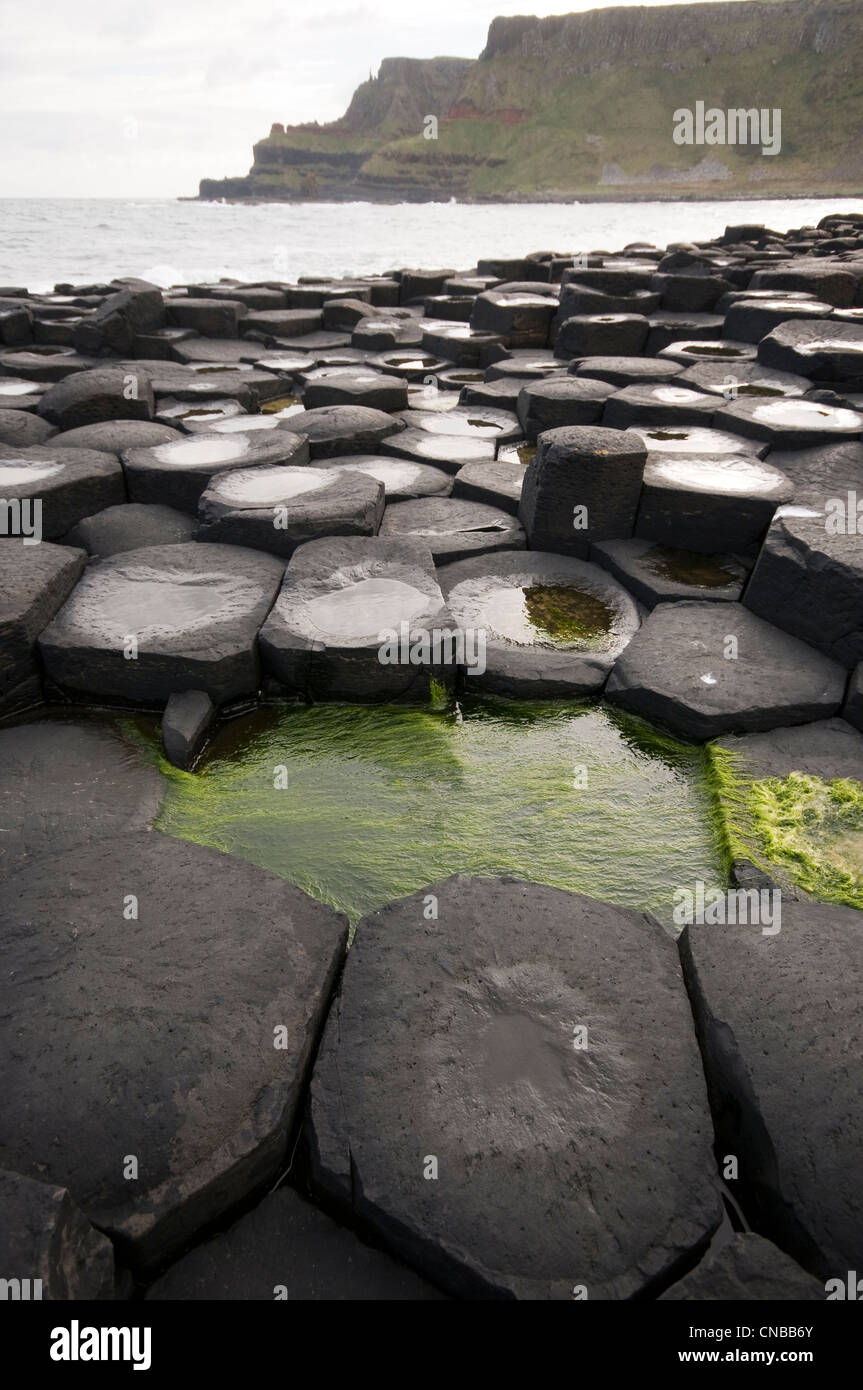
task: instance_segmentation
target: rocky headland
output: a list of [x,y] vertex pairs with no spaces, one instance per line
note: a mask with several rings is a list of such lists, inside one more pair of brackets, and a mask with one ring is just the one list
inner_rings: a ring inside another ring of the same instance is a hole
[[[563,16],[495,18],[485,48],[478,58],[384,59],[376,76],[359,85],[344,115],[338,121],[284,126],[278,122],[254,147],[252,167],[246,176],[201,179],[202,200],[542,201],[819,196],[860,193],[863,181],[860,135],[863,112],[856,62],[863,40],[863,15],[854,0],[748,0],[735,3],[613,8]],[[769,124],[767,142],[762,129],[730,127],[727,113],[740,111]],[[674,118],[679,110],[693,113],[691,132]]]

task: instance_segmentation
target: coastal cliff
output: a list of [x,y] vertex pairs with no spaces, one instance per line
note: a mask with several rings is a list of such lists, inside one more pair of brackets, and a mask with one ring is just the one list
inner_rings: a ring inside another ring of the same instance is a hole
[[[480,58],[384,59],[377,76],[360,85],[340,121],[273,128],[256,146],[248,176],[200,182],[201,199],[535,200],[579,197],[852,195],[863,188],[863,86],[858,56],[863,44],[863,8],[853,0],[745,0],[735,3],[616,8],[539,19],[525,16],[495,18]],[[681,108],[694,111],[700,101],[706,109],[780,113],[781,141],[774,154],[762,154],[763,143],[675,143],[673,114]]]

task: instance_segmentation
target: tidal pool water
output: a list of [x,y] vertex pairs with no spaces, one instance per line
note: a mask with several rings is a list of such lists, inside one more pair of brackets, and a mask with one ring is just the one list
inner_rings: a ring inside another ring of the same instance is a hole
[[[679,744],[606,707],[557,702],[504,704],[473,699],[461,708],[427,709],[327,705],[267,708],[222,728],[197,771],[186,774],[161,761],[166,793],[157,826],[161,831],[216,848],[271,870],[348,914],[352,921],[383,903],[453,874],[505,874],[529,878],[653,912],[670,927],[675,887],[725,883],[702,748]],[[148,733],[155,756],[158,732]]]

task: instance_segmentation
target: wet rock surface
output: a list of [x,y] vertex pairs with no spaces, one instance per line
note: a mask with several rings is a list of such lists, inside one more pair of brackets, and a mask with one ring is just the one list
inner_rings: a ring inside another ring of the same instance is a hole
[[143,761],[131,745],[115,733],[67,720],[35,721],[0,729],[0,815],[4,832],[0,842],[0,877],[5,878],[28,863],[99,838],[108,838],[147,828],[155,819],[163,792],[157,770]]
[[743,605],[690,602],[657,605],[618,660],[608,682],[607,693],[612,701],[687,738],[702,740],[730,732],[753,731],[827,718],[837,713],[845,693],[845,672],[835,662],[750,613]]
[[[710,1156],[711,1134],[697,1052],[671,941],[639,915],[538,885],[455,877],[389,906],[360,924],[314,1070],[311,1106],[313,1169],[317,1187],[373,1227],[387,1246],[458,1295],[569,1300],[575,1285],[587,1286],[590,1298],[626,1298],[647,1286],[718,1225],[719,1209]],[[627,985],[634,952],[643,987],[633,995]],[[588,1028],[588,1050],[573,1048],[573,1027]],[[652,1157],[649,1200],[638,1177]],[[439,905],[434,921],[423,910],[430,893]]]
[[251,469],[234,469],[216,476],[200,499],[197,539],[251,547],[289,558],[297,546],[310,539],[338,535],[376,535],[384,513],[385,500],[383,483],[366,473],[290,466],[261,466]]
[[66,603],[38,640],[41,657],[49,678],[62,689],[81,696],[104,697],[140,705],[163,705],[178,688],[202,689],[218,704],[258,691],[257,634],[276,595],[283,573],[283,561],[235,546],[190,544],[150,547],[115,555],[92,565]]
[[[28,545],[22,539],[0,540],[0,715],[13,710],[20,704],[38,703],[40,696],[39,671],[36,646],[38,637],[67,598],[84,569],[87,557],[82,550],[47,544]],[[28,690],[36,691],[33,698],[28,698]]]
[[[288,884],[254,867],[152,831],[89,844],[53,859],[50,878],[25,870],[6,883],[0,921],[9,973],[3,979],[3,1016],[17,1020],[4,1045],[7,1061],[0,1152],[4,1166],[66,1187],[88,1218],[120,1240],[132,1261],[146,1267],[179,1250],[196,1228],[277,1172],[315,1038],[345,945],[346,921]],[[126,1155],[137,1158],[137,1180],[125,1179]],[[130,916],[129,893],[135,897],[136,916]],[[286,1045],[273,1045],[278,1027]]]
[[863,952],[859,913],[852,908],[824,903],[782,901],[781,931],[770,936],[754,925],[688,925],[681,939],[681,955],[700,1039],[720,1146],[738,1156],[740,1178],[736,1191],[762,1231],[822,1281],[858,1267],[863,1236],[853,1154],[858,1150],[863,1119],[854,1061],[860,1049],[859,997]]
[[467,666],[467,686],[516,697],[581,696],[600,691],[613,665],[640,624],[636,607],[628,592],[596,566],[574,558],[536,552],[526,552],[474,558],[446,566],[441,575],[445,599],[459,630],[484,633],[482,665]]
[[447,498],[432,497],[396,503],[387,507],[380,530],[381,536],[391,538],[402,537],[414,540],[428,547],[437,564],[445,564],[479,552],[490,553],[495,551],[524,548],[524,533],[516,518],[510,512],[489,504],[454,496]]
[[261,651],[266,668],[288,691],[314,698],[351,700],[428,699],[431,679],[453,681],[454,667],[443,652],[413,647],[409,634],[448,630],[451,625],[435,573],[430,549],[405,536],[312,541],[298,550],[287,569],[280,594],[261,632]]

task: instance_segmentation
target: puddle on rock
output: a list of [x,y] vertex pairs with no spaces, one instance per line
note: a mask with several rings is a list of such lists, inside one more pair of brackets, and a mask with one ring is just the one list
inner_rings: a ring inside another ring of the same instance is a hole
[[648,551],[644,557],[645,563],[656,576],[677,583],[703,588],[719,588],[729,586],[739,582],[739,577],[718,563],[712,555],[658,546]]
[[[635,908],[653,910],[671,931],[674,888],[698,880],[721,886],[723,878],[702,748],[680,744],[607,707],[564,702],[502,703],[471,699],[453,713],[401,707],[324,705],[264,709],[222,728],[197,773],[184,773],[161,761],[166,793],[157,824],[158,830],[236,855],[293,881],[310,894],[345,911],[351,919],[453,874],[508,874],[555,885]],[[158,756],[158,725],[149,724],[150,756]]]
[[483,613],[489,627],[499,636],[521,645],[537,644],[565,650],[603,651],[609,648],[617,636],[615,629],[616,611],[600,598],[588,592],[564,585],[534,585],[526,587],[503,586],[491,593],[483,603]]

